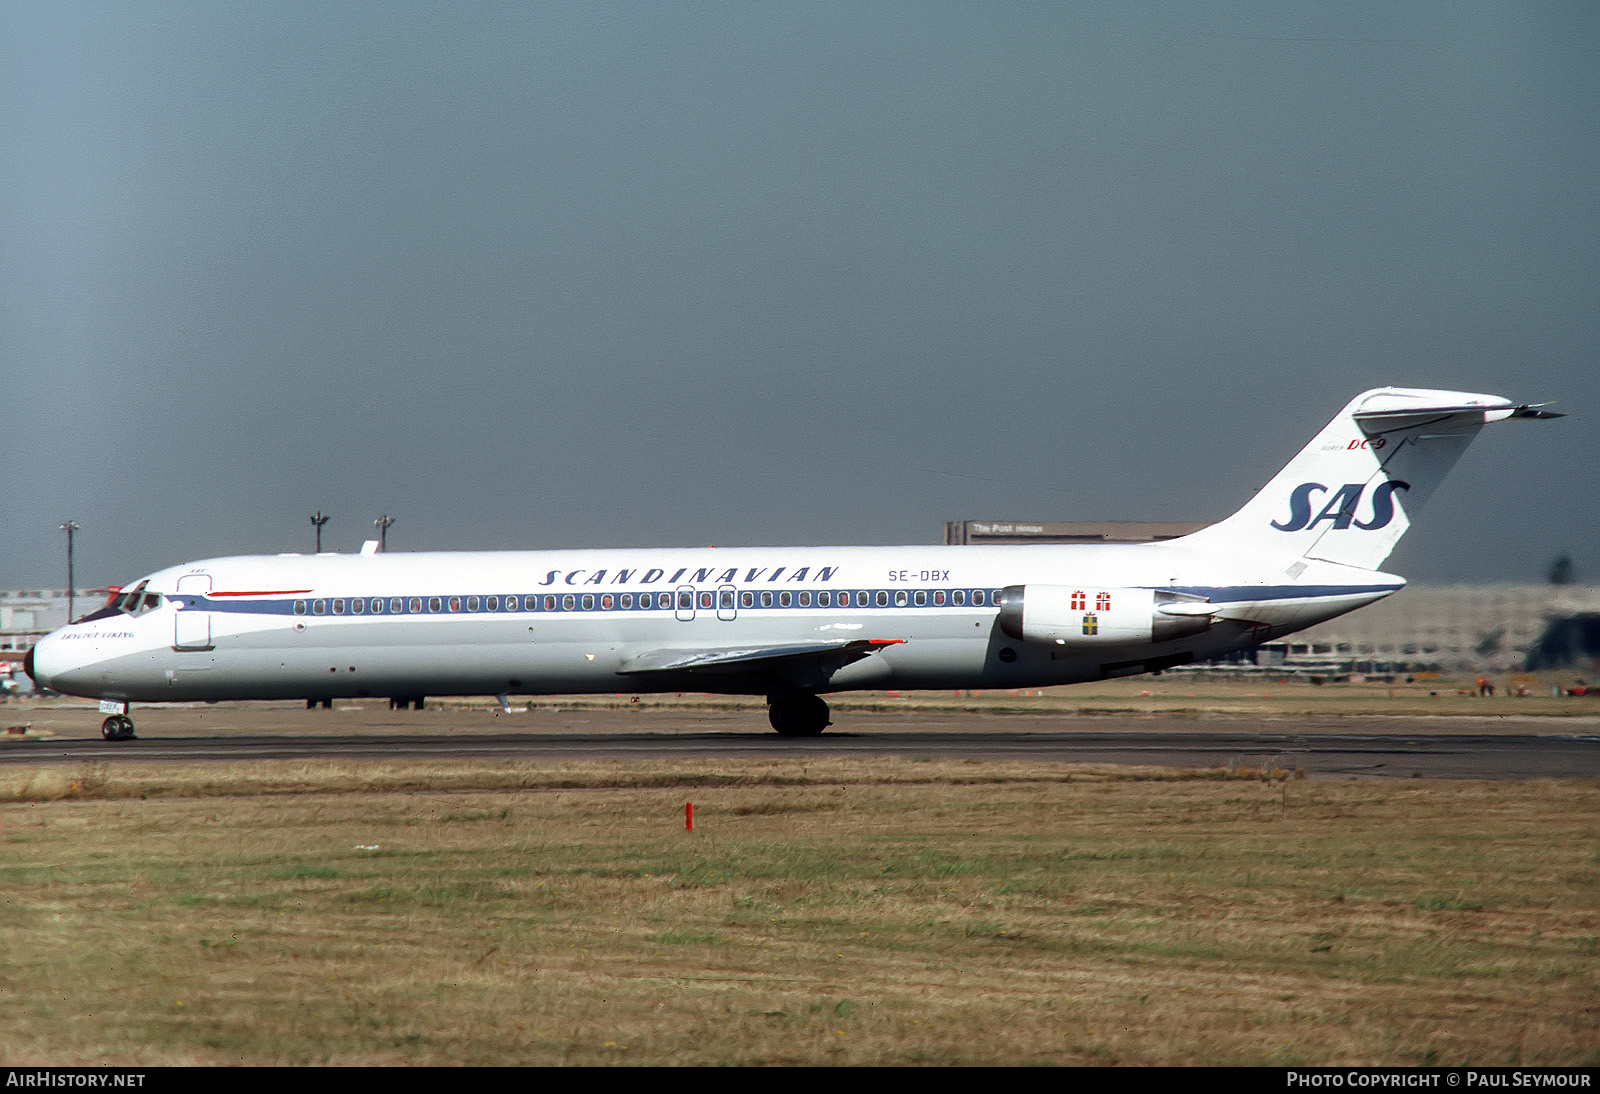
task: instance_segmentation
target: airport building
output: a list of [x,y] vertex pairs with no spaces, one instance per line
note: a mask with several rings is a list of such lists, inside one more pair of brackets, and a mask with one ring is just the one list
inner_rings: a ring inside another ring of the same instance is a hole
[[[1253,663],[1259,667],[1295,669],[1308,672],[1405,672],[1425,670],[1497,672],[1520,671],[1529,664],[1530,654],[1546,635],[1564,622],[1600,614],[1600,585],[1504,585],[1408,586],[1395,594],[1361,609],[1265,645],[1255,652]],[[1598,666],[1579,664],[1592,672]]]
[[[0,679],[20,674],[22,662],[27,652],[39,638],[67,623],[69,601],[66,589],[28,589],[0,592]],[[79,617],[104,605],[109,594],[107,589],[80,589],[75,592],[72,601],[72,612]]]
[[1169,540],[1190,534],[1208,526],[1208,522],[1141,522],[1119,521],[1080,522],[979,521],[946,521],[943,543],[949,545],[1080,544],[1126,544]]

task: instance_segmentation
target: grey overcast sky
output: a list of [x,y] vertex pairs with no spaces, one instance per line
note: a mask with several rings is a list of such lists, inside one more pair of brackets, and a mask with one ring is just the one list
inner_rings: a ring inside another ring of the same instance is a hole
[[0,589],[64,583],[64,519],[79,521],[79,583],[124,582],[161,566],[212,555],[310,549],[312,511],[331,513],[324,544],[351,551],[390,513],[392,549],[937,542],[945,519],[1219,519],[1242,503],[1356,391],[1390,382],[1556,400],[1573,418],[1487,429],[1386,567],[1417,581],[1535,580],[1565,551],[1586,580],[1600,580],[1600,368],[1600,4],[1578,2],[1170,3],[9,3],[0,10],[0,360],[6,482]]

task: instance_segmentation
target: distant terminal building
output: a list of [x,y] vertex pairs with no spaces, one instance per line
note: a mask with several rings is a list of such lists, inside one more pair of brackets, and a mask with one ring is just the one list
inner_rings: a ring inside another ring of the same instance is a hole
[[[68,598],[66,589],[27,589],[0,592],[0,679],[21,676],[21,665],[27,652],[40,638],[68,622]],[[107,589],[79,589],[72,596],[72,609],[77,618],[103,607],[110,593]]]
[[983,521],[946,521],[943,542],[948,545],[1057,544],[1130,544],[1174,539],[1207,527],[1209,522],[1143,522],[1121,521],[1076,522]]
[[[33,589],[0,592],[0,660],[21,661],[24,654],[39,638],[67,622],[68,601],[66,591],[61,589]],[[75,598],[74,611],[80,603],[87,608],[91,603],[88,592],[79,592]]]
[[1260,647],[1255,653],[1255,665],[1332,672],[1488,671],[1499,672],[1564,665],[1592,671],[1598,668],[1582,650],[1556,659],[1548,654],[1549,636],[1569,629],[1570,621],[1600,615],[1600,585],[1501,585],[1409,586],[1374,604]]

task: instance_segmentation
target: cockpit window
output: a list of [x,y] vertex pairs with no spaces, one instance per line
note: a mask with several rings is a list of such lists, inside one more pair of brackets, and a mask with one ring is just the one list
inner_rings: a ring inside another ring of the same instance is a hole
[[[138,616],[161,607],[164,599],[161,593],[145,591],[149,581],[142,581],[131,589],[123,590],[109,600],[101,611],[108,614],[129,613]],[[96,612],[96,620],[105,618]]]
[[119,593],[108,602],[105,611],[142,614],[160,607],[164,598],[158,593],[145,591],[148,584],[147,580],[140,582],[132,588]]
[[142,592],[148,582],[141,582],[131,589],[125,589],[107,605],[109,607],[122,611],[132,611],[135,606],[139,604],[142,598]]

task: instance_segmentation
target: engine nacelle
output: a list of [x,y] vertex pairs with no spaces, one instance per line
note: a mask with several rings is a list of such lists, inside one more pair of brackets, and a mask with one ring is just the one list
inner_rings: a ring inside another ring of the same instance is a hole
[[1067,646],[1120,646],[1157,643],[1202,633],[1210,627],[1216,610],[1202,597],[1161,589],[1135,588],[1097,588],[1090,586],[1030,585],[1005,587],[998,622],[1003,633],[1020,641]]

